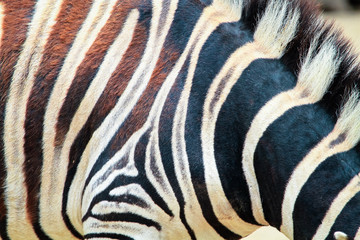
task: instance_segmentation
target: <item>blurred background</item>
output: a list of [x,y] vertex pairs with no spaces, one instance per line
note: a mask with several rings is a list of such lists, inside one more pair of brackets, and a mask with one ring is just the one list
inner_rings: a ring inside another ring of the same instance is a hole
[[[360,0],[316,0],[321,6],[324,11],[325,18],[331,21],[335,21],[336,26],[342,29],[343,33],[353,44],[354,48],[354,52],[358,53],[360,62]],[[287,238],[275,229],[270,227],[263,227],[258,230],[251,235],[243,239],[245,240],[288,240]]]

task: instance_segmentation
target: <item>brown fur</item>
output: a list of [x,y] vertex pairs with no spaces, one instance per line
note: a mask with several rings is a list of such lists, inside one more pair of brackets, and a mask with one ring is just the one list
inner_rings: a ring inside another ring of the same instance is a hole
[[[111,149],[112,149],[114,153],[120,149],[124,145],[131,135],[143,126],[147,118],[147,115],[150,111],[152,105],[154,101],[156,94],[160,88],[168,73],[172,68],[180,56],[180,53],[175,50],[176,49],[170,47],[162,50],[160,57],[147,88],[139,100],[138,104],[134,108],[122,126],[117,133],[111,145]],[[165,73],[164,69],[168,69]]]
[[[115,105],[119,97],[121,96],[138,65],[140,61],[145,48],[148,35],[148,33],[145,25],[150,23],[150,19],[146,19],[142,22],[139,22],[135,30],[133,39],[121,62],[115,71],[98,102],[76,140],[71,149],[70,156],[70,163],[69,168],[77,164],[81,156],[81,152],[83,151],[93,132],[99,127],[103,120],[109,113]],[[140,3],[131,0],[122,2],[121,7],[122,11],[127,11]],[[93,49],[92,55],[96,54],[96,49]],[[116,17],[112,20],[116,22]]]
[[66,99],[60,113],[59,121],[57,122],[56,145],[61,145],[68,130],[73,116],[83,97],[91,80],[95,77],[97,71],[108,49],[112,42],[118,34],[128,15],[130,10],[136,6],[136,3],[123,2],[117,5],[112,15],[100,33],[96,40],[87,53],[85,59],[78,68],[75,78],[70,88]]
[[26,158],[25,167],[25,171],[28,194],[28,198],[27,209],[33,223],[39,218],[37,209],[39,198],[38,194],[40,189],[40,180],[43,157],[42,150],[43,119],[47,105],[47,100],[49,97],[54,83],[62,64],[81,25],[87,14],[87,10],[91,6],[90,2],[86,2],[80,1],[76,2],[68,0],[64,2],[56,23],[49,38],[50,40],[45,47],[44,56],[41,65],[42,66],[37,74],[34,86],[32,90],[31,96],[28,102],[25,126],[26,130],[25,137],[25,154]]

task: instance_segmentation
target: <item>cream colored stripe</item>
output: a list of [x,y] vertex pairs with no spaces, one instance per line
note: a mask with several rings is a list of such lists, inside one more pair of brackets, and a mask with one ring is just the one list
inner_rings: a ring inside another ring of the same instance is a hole
[[60,110],[66,98],[66,95],[76,74],[77,69],[84,59],[87,52],[96,39],[100,31],[106,23],[110,16],[117,0],[96,0],[93,4],[91,9],[78,34],[77,34],[73,44],[65,60],[61,70],[53,88],[46,110],[44,120],[43,151],[45,160],[42,169],[42,173],[40,207],[40,222],[42,227],[51,239],[71,239],[75,237],[69,232],[63,230],[67,228],[62,219],[62,197],[67,170],[68,165],[68,161],[67,157],[60,159],[61,146],[55,146],[56,125],[59,115]]
[[[170,216],[165,213],[153,200],[140,185],[136,184],[129,184],[129,185],[118,187],[111,190],[109,194],[112,196],[134,196],[146,202],[146,206],[135,206],[131,204],[125,203],[119,203],[113,202],[108,204],[109,208],[107,212],[109,213],[113,212],[122,213],[132,213],[145,218],[150,219],[158,223],[162,227],[160,235],[157,239],[174,239],[174,235],[179,239],[191,239],[178,216]],[[98,212],[99,214],[104,212],[102,206]],[[93,214],[94,213],[96,205],[92,210]],[[103,206],[106,207],[106,202]],[[170,231],[167,229],[171,229]]]
[[[172,147],[175,171],[179,184],[183,194],[185,205],[184,207],[186,220],[195,233],[196,238],[201,239],[209,238],[216,239],[220,239],[221,238],[207,222],[205,218],[200,217],[198,213],[202,211],[197,199],[196,194],[191,179],[190,167],[186,150],[185,131],[185,127],[188,104],[193,79],[200,52],[205,42],[218,25],[224,22],[229,22],[238,21],[239,17],[239,14],[226,16],[226,11],[220,2],[214,1],[212,5],[204,9],[203,13],[193,31],[193,36],[196,40],[196,42],[191,53],[190,64],[188,69],[188,73],[184,87],[175,113],[172,132]],[[216,22],[211,20],[216,16],[217,20]],[[213,208],[218,205],[213,203]]]
[[[154,239],[174,239],[175,235],[177,239],[185,240],[190,239],[190,237],[187,232],[182,223],[178,218],[174,222],[174,218],[164,213],[162,209],[157,205],[153,201],[143,189],[142,190],[140,185],[136,187],[140,190],[135,189],[135,186],[129,186],[120,187],[126,189],[120,189],[128,192],[126,193],[119,194],[115,196],[124,196],[122,197],[134,196],[140,199],[146,203],[146,207],[135,205],[131,203],[102,201],[98,203],[93,207],[92,212],[95,215],[100,215],[116,213],[117,214],[126,214],[131,213],[153,221],[159,223],[162,227],[159,233],[159,237]],[[130,231],[124,231],[125,234],[134,237]],[[113,189],[111,192],[119,190],[117,189]],[[137,223],[133,223],[136,227]],[[166,223],[162,226],[161,223]],[[147,228],[147,225],[142,227]],[[96,228],[95,231],[96,234]]]
[[84,191],[82,198],[82,217],[90,210],[89,208],[92,201],[98,194],[102,193],[105,189],[109,187],[116,177],[120,175],[134,177],[138,175],[138,172],[135,166],[135,161],[134,157],[136,145],[141,137],[145,133],[142,128],[141,131],[136,132],[123,147],[120,151],[119,151],[101,167],[91,179]]
[[[257,145],[264,132],[271,124],[288,110],[297,106],[314,103],[320,100],[325,93],[338,68],[339,61],[336,57],[336,51],[333,43],[331,39],[327,39],[315,55],[317,37],[309,48],[308,53],[303,62],[300,71],[297,84],[294,89],[279,94],[272,99],[262,107],[253,120],[246,136],[244,144],[243,157],[243,169],[247,183],[248,183],[254,218],[261,224],[266,224],[264,217],[259,188],[255,173],[254,164],[254,154]],[[324,67],[320,67],[323,63]]]
[[[346,205],[356,194],[360,192],[360,173],[353,178],[350,182],[338,195],[331,204],[331,205],[316,232],[312,239],[314,240],[321,239],[325,239],[328,235],[337,218]],[[359,239],[357,238],[355,237],[355,239]]]
[[254,216],[257,221],[262,224],[267,225],[264,218],[258,183],[256,177],[254,165],[254,154],[258,143],[263,134],[272,123],[290,109],[302,105],[312,103],[313,100],[306,98],[302,98],[301,94],[303,91],[299,86],[293,89],[279,94],[266,103],[260,110],[255,117],[252,122],[248,132],[247,132],[244,144],[243,153],[243,169],[250,191],[250,195]]
[[338,153],[346,151],[351,148],[346,141],[344,143],[337,145],[333,148],[329,148],[330,144],[334,141],[339,138],[340,132],[336,129],[335,129],[325,138],[313,149],[306,156],[295,169],[288,183],[285,191],[284,198],[282,206],[282,225],[280,229],[284,234],[291,238],[292,238],[293,234],[293,212],[296,200],[302,188],[310,176],[322,162],[323,162],[328,158]]
[[23,166],[25,158],[24,147],[24,139],[25,131],[24,127],[26,114],[26,106],[34,83],[35,75],[38,70],[42,59],[44,48],[48,40],[52,27],[59,12],[62,0],[41,0],[36,3],[33,19],[30,24],[26,39],[23,48],[16,65],[10,87],[9,98],[6,104],[6,111],[4,123],[4,137],[5,163],[7,171],[6,181],[5,198],[8,217],[7,221],[9,238],[14,239],[37,239],[27,215],[26,207],[27,199],[26,189],[24,184],[25,178],[23,170]]
[[118,187],[111,190],[109,194],[110,196],[119,197],[135,197],[139,199],[145,203],[145,206],[141,205],[141,206],[130,203],[123,202],[119,202],[111,201],[113,202],[106,201],[102,201],[98,203],[92,208],[91,212],[96,215],[109,214],[114,212],[119,213],[130,213],[135,214],[144,218],[158,222],[159,218],[170,220],[171,216],[167,215],[154,201],[142,187],[142,186],[138,184],[133,183],[128,185]]
[[[215,78],[209,89],[204,105],[204,112],[201,131],[202,148],[204,163],[204,167],[206,184],[209,195],[215,214],[222,224],[234,232],[240,234],[241,236],[245,236],[257,229],[257,226],[247,223],[240,219],[229,203],[222,188],[220,177],[217,170],[216,162],[214,152],[214,142],[216,121],[221,108],[232,88],[248,65],[255,60],[261,58],[267,58],[272,57],[261,52],[257,43],[255,42],[251,42],[237,49],[228,59],[219,73]],[[225,85],[220,89],[221,84]]]
[[[171,24],[176,10],[178,1],[176,0],[170,2],[166,17],[166,19],[160,19],[162,8],[162,1],[153,1],[153,11],[150,30],[150,34],[144,55],[139,66],[133,76],[130,82],[114,108],[106,118],[98,129],[94,133],[83,154],[69,192],[69,202],[74,197],[77,199],[82,199],[82,214],[86,213],[89,201],[91,201],[92,192],[91,187],[94,182],[89,184],[85,191],[84,196],[80,195],[83,193],[78,189],[84,189],[85,180],[87,177],[98,157],[108,144],[111,139],[123,122],[138,100],[146,87],[153,71]],[[102,172],[106,172],[106,168],[111,168],[113,163],[117,161],[123,157],[123,153],[130,151],[141,135],[141,130],[139,134],[135,134],[121,150],[94,176],[92,180],[97,178],[96,176],[101,176]],[[163,24],[158,23],[162,20]],[[156,34],[160,31],[160,35]],[[138,174],[135,172],[132,174]]]
[[[254,39],[260,52],[266,53],[264,58],[279,58],[283,55],[288,44],[293,38],[297,30],[300,13],[297,8],[291,7],[287,1],[281,0],[270,0],[264,14],[259,22],[254,34]],[[250,151],[250,158],[243,158],[242,163],[247,183],[248,183],[253,215],[257,222],[264,225],[269,225],[265,219],[258,187],[253,164],[253,156]]]
[[[147,177],[161,197],[166,203],[173,212],[179,212],[180,210],[177,200],[167,177],[162,161],[159,144],[159,140],[158,131],[152,131],[146,151],[145,167],[146,175]],[[153,167],[156,166],[156,169]]]
[[[120,62],[130,43],[139,17],[139,10],[132,10],[129,15],[120,33],[112,45],[107,52],[103,62],[100,67],[96,76],[92,81],[71,122],[69,130],[61,150],[60,161],[65,163],[69,155],[71,147],[78,134],[87,120],[95,105],[102,93],[113,73]],[[67,204],[67,213],[71,222],[78,232],[83,233],[81,218],[81,199],[74,199],[74,197],[69,197]]]

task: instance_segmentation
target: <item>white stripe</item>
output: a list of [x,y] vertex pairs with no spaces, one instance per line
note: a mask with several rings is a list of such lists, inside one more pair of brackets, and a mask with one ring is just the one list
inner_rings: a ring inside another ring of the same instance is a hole
[[[78,134],[86,122],[96,103],[97,102],[116,68],[120,62],[130,43],[138,20],[139,14],[139,10],[132,10],[124,24],[123,29],[107,52],[103,62],[100,67],[97,74],[91,83],[73,118],[67,135],[65,139],[60,157],[61,162],[65,162],[69,155],[71,147]],[[75,196],[70,195],[67,204],[67,213],[70,220],[78,232],[83,233],[81,218],[81,199],[74,199]]]
[[[134,153],[136,145],[141,137],[146,133],[146,131],[152,127],[157,129],[159,122],[161,111],[165,103],[166,98],[180,71],[187,57],[190,47],[195,40],[194,36],[190,41],[185,50],[173,69],[164,82],[157,95],[149,114],[148,118],[143,127],[133,134],[120,151],[117,152],[92,178],[85,190],[83,199],[82,210],[84,215],[90,205],[91,199],[99,193],[109,185],[115,177],[121,174],[128,174],[137,175],[137,171],[135,167],[134,158]],[[103,176],[111,169],[114,169],[119,161],[127,161],[127,165],[123,168],[115,171],[111,171],[111,174],[107,175],[106,180]]]
[[296,89],[295,89],[281,93],[273,98],[264,105],[257,114],[253,120],[249,129],[246,135],[243,151],[243,168],[244,172],[250,191],[250,197],[253,204],[252,206],[255,210],[254,215],[257,216],[258,221],[260,222],[260,219],[264,219],[261,200],[260,195],[259,186],[256,177],[254,165],[254,156],[255,150],[260,139],[267,128],[277,119],[287,111],[292,108],[301,105],[305,104],[309,102],[309,100],[305,98],[301,98],[301,92]]
[[[338,195],[331,204],[331,205],[316,232],[312,239],[314,240],[321,239],[325,239],[329,234],[329,233],[337,218],[346,205],[360,190],[360,173],[353,178],[350,182]],[[357,238],[355,237],[355,239],[359,239]]]
[[[81,207],[82,209],[82,217],[86,214],[93,199],[95,197],[109,187],[116,177],[120,175],[128,176],[132,176],[134,177],[138,175],[138,172],[135,166],[134,154],[136,145],[144,132],[138,131],[133,135],[120,151],[119,151],[110,159],[105,163],[102,167],[91,179],[83,194]],[[124,167],[119,168],[118,164],[119,165]]]
[[[149,39],[142,59],[139,65],[131,79],[128,85],[119,99],[116,105],[106,118],[98,129],[94,133],[84,152],[82,159],[86,158],[85,164],[88,160],[88,165],[85,176],[85,180],[88,177],[93,165],[119,128],[122,124],[137,102],[147,86],[158,59],[167,34],[173,19],[177,5],[177,0],[171,2],[169,11],[164,25],[159,23],[162,7],[162,2],[154,0],[153,11]],[[160,32],[159,36],[156,34]]]
[[[204,161],[205,180],[208,192],[215,214],[222,224],[234,232],[240,234],[241,236],[245,236],[256,230],[258,226],[247,223],[240,218],[238,216],[227,199],[225,195],[217,169],[215,155],[214,145],[215,129],[217,118],[222,106],[235,83],[236,83],[246,67],[253,61],[260,58],[267,58],[271,57],[259,51],[259,46],[256,42],[252,42],[245,45],[236,50],[229,58],[219,73],[215,78],[208,91],[204,106],[204,113],[202,121],[201,136],[203,157]],[[221,89],[217,89],[222,85],[222,81],[226,81],[224,87]]]
[[[175,171],[179,184],[183,194],[185,205],[184,207],[186,220],[195,233],[196,238],[203,239],[208,238],[217,239],[221,238],[207,222],[208,221],[197,213],[202,212],[201,207],[197,199],[196,194],[191,179],[190,167],[186,150],[185,131],[186,118],[188,109],[188,103],[194,75],[200,52],[205,42],[218,25],[225,22],[233,22],[238,21],[241,13],[225,15],[228,13],[226,4],[222,3],[218,1],[214,1],[212,5],[204,9],[203,13],[193,31],[193,34],[190,39],[189,44],[193,40],[191,38],[198,39],[193,48],[191,55],[187,78],[175,113],[172,132],[172,147]],[[229,218],[232,209],[230,208],[226,218]],[[212,202],[213,207],[218,207],[218,203]],[[233,230],[229,224],[225,226]],[[250,227],[250,231],[255,229],[251,229],[250,224],[246,227]],[[207,167],[207,161],[203,164]],[[238,228],[236,232],[242,232]],[[216,15],[216,21],[213,20]],[[208,180],[206,183],[208,187]],[[212,197],[210,192],[210,198]]]
[[5,197],[7,208],[8,219],[7,220],[9,238],[20,239],[37,239],[27,215],[26,207],[27,197],[26,189],[24,185],[25,177],[23,171],[23,166],[25,158],[24,148],[24,139],[25,131],[24,127],[26,114],[27,103],[34,83],[35,75],[38,70],[42,59],[44,48],[46,44],[53,25],[55,24],[55,20],[59,12],[62,0],[39,0],[36,5],[34,15],[31,22],[23,48],[16,65],[10,87],[9,98],[6,104],[6,111],[4,123],[4,137],[5,163],[7,171]]
[[69,232],[63,230],[67,228],[63,221],[61,210],[62,210],[62,197],[66,175],[68,170],[68,158],[60,159],[61,146],[55,146],[56,125],[61,108],[66,98],[70,86],[74,79],[78,67],[84,59],[87,52],[96,39],[100,31],[106,23],[109,18],[117,0],[112,0],[108,1],[102,0],[98,0],[94,2],[88,15],[75,39],[73,44],[65,60],[61,70],[53,88],[45,113],[44,122],[43,146],[44,160],[42,170],[42,177],[40,193],[40,222],[42,227],[51,239],[71,239],[75,237]]
[[[161,214],[159,217],[159,213],[163,213],[162,209],[148,209],[140,207],[132,203],[120,202],[116,202],[102,201],[98,203],[92,208],[92,214],[97,215],[103,215],[116,213],[117,214],[134,214],[150,220],[156,221],[156,218],[161,217],[165,218],[169,218],[169,216],[165,214]],[[143,196],[138,193],[138,195],[133,195],[135,196],[142,199]],[[149,206],[156,207],[155,203],[150,203],[151,205]]]
[[[145,169],[146,175],[149,180],[152,184],[157,192],[166,203],[173,212],[179,212],[180,208],[177,200],[167,177],[162,161],[159,145],[158,129],[154,129],[151,133],[148,145],[147,144],[145,163]],[[156,166],[157,169],[153,169],[153,166]],[[154,170],[158,170],[155,174]],[[160,178],[161,180],[157,179]]]

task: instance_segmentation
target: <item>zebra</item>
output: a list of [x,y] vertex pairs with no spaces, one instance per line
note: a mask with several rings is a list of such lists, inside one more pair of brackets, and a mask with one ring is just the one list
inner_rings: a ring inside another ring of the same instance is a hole
[[86,0],[82,1],[62,0],[2,0],[0,4],[0,185],[0,239],[241,239],[262,226],[275,226],[290,239],[360,239],[359,221],[360,205],[359,169],[360,107],[357,83],[360,77],[359,65],[350,45],[332,25],[322,18],[314,3],[306,0]]

